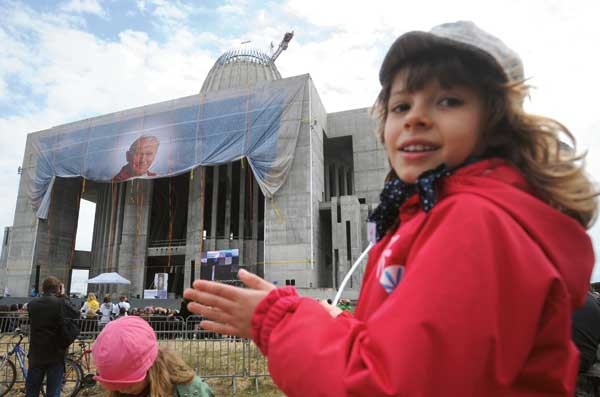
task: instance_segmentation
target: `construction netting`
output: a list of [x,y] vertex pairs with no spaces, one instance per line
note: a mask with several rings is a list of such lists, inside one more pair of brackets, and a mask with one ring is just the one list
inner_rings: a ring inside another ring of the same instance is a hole
[[230,162],[246,157],[264,195],[270,198],[283,185],[292,164],[300,129],[308,75],[304,75],[286,79],[260,83],[252,87],[191,96],[102,116],[52,128],[29,136],[33,167],[26,167],[29,196],[39,218],[47,219],[54,177],[78,177],[101,182],[120,182],[136,178],[161,178],[187,172],[198,166],[207,166]]

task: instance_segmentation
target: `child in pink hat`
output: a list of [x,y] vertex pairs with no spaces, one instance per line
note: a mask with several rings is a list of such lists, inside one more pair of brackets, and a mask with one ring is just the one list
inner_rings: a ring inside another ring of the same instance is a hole
[[133,316],[127,316],[108,323],[99,335],[91,350],[98,374],[94,378],[105,388],[110,391],[110,397],[116,397],[126,395],[141,397],[187,396],[210,397],[214,395],[210,387],[197,376],[192,368],[188,365],[178,356],[172,352],[159,347],[154,331],[146,321],[139,317]]

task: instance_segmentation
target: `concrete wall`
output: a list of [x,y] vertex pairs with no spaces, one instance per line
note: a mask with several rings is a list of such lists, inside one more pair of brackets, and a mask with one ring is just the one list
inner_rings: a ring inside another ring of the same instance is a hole
[[[272,200],[266,199],[265,224],[265,278],[280,285],[284,284],[286,279],[294,279],[297,286],[304,287],[316,287],[318,283],[318,272],[315,265],[318,254],[315,245],[317,232],[310,222],[315,222],[318,228],[318,200],[321,196],[322,186],[322,161],[319,157],[318,150],[322,150],[322,131],[318,128],[310,128],[322,125],[325,112],[315,92],[312,81],[308,79],[305,88],[304,100],[293,103],[289,106],[301,106],[301,115],[302,123],[291,170],[285,183]],[[311,117],[313,112],[316,117]]]
[[5,227],[4,230],[2,242],[2,252],[0,258],[0,294],[4,293],[4,287],[6,286],[7,276],[6,271],[8,255],[8,251],[9,247],[12,227]]
[[351,135],[353,144],[354,176],[354,194],[359,198],[364,198],[367,204],[375,204],[379,202],[379,194],[383,186],[385,176],[389,169],[385,149],[375,136],[376,122],[369,114],[369,108],[356,109],[328,114],[327,134],[329,138]]
[[324,136],[324,130],[327,124],[327,114],[322,102],[316,89],[310,79],[310,115],[311,121],[310,126],[312,173],[311,184],[312,182],[311,197],[311,219],[312,229],[311,231],[313,248],[311,254],[310,276],[311,278],[308,284],[295,284],[315,288],[320,285],[319,268],[324,265],[320,263],[321,241],[320,216],[319,205],[324,199],[325,180],[324,171],[324,148],[323,144]]
[[2,278],[6,285],[10,286],[11,295],[16,296],[28,296],[29,292],[34,249],[37,232],[37,219],[31,205],[26,188],[29,179],[35,174],[36,168],[36,160],[33,156],[31,146],[34,134],[30,134],[27,138],[18,193],[12,229],[9,244],[7,250],[7,255],[6,266],[3,271],[6,276]]
[[[332,275],[336,288],[341,284],[342,280],[360,254],[367,243],[364,239],[365,219],[362,218],[361,207],[356,196],[342,196],[340,197],[332,197],[331,203],[332,241],[332,250],[334,265],[332,270],[336,273]],[[362,273],[354,273],[345,290],[359,289]]]
[[[50,206],[47,220],[39,220],[33,265],[40,265],[40,282],[48,276],[55,276],[62,280],[65,285],[70,285],[70,276],[74,258],[75,240],[78,219],[81,187],[81,180],[77,178],[57,178],[54,184]],[[31,273],[30,285],[34,284],[35,271]]]
[[[375,136],[376,122],[369,114],[369,107],[327,114],[327,137],[332,138],[347,136],[352,136],[353,162],[353,196],[331,197],[332,250],[333,272],[332,277],[337,287],[367,244],[367,226],[366,221],[369,214],[377,205],[384,180],[389,168],[384,147]],[[363,260],[362,264],[352,276],[351,280],[345,288],[344,297],[352,299],[359,290],[367,260]],[[350,258],[348,258],[348,251],[346,221],[350,226]],[[340,221],[338,224],[338,210],[340,214]],[[337,249],[337,267],[335,251]]]

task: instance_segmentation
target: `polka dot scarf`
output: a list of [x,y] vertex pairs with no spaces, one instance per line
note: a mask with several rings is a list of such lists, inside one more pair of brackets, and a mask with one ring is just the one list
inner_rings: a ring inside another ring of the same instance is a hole
[[378,242],[395,223],[398,217],[398,213],[399,209],[406,200],[414,194],[418,193],[420,205],[424,212],[428,212],[434,207],[437,202],[438,197],[436,183],[439,180],[450,175],[452,171],[447,168],[444,163],[436,168],[425,172],[419,176],[415,184],[408,184],[399,179],[394,179],[385,183],[383,190],[380,195],[380,204],[369,217],[368,221],[376,224],[376,239]]

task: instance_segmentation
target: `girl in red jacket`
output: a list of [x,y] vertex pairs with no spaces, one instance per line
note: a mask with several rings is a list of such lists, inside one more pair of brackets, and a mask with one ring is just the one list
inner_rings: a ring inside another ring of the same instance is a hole
[[526,91],[521,60],[504,43],[466,21],[437,26],[429,32],[410,32],[397,39],[385,56],[379,76],[382,87],[374,108],[380,122],[378,131],[391,165],[379,206],[369,218],[376,224],[378,242],[372,250],[354,315],[321,305],[313,299],[300,297],[292,287],[279,288],[243,270],[238,275],[249,288],[244,289],[198,280],[185,293],[190,310],[210,319],[201,325],[213,331],[252,338],[267,357],[272,378],[287,396],[534,396],[573,396],[579,356],[571,340],[570,321],[572,311],[583,303],[595,257],[586,231],[596,212],[595,191],[578,163],[582,158],[558,137],[574,138],[559,122],[525,113],[521,105]]

